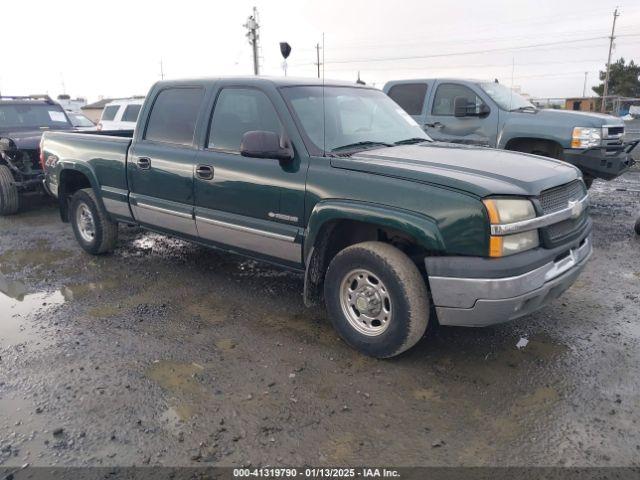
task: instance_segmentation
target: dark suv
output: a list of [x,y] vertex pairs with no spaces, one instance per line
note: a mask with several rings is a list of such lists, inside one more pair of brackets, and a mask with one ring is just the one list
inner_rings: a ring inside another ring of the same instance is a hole
[[73,126],[63,108],[46,96],[8,97],[2,96],[0,100],[0,215],[9,215],[17,212],[20,204],[20,196],[25,193],[42,191],[43,170],[39,156],[39,145],[43,131],[54,130],[72,130]]

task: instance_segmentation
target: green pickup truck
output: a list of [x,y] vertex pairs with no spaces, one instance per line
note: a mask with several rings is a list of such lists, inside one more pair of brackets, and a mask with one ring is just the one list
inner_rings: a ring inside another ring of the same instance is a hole
[[625,142],[625,124],[620,118],[598,113],[547,109],[540,109],[516,92],[496,82],[455,79],[414,79],[388,82],[382,90],[406,110],[434,140],[477,145],[535,154],[567,161],[580,169],[588,187],[595,178],[611,180],[627,171],[635,163],[630,154],[639,141]]
[[567,163],[537,156],[473,146],[433,142],[417,123],[383,92],[366,86],[304,79],[251,77],[159,82],[152,87],[144,103],[134,132],[69,133],[45,132],[41,152],[45,168],[45,189],[58,198],[62,220],[70,222],[80,246],[92,255],[108,252],[116,246],[119,223],[127,223],[304,272],[304,299],[308,306],[324,299],[332,324],[347,343],[370,356],[391,358],[418,343],[430,322],[446,325],[485,326],[527,315],[557,297],[574,282],[592,252],[587,190],[578,170]]

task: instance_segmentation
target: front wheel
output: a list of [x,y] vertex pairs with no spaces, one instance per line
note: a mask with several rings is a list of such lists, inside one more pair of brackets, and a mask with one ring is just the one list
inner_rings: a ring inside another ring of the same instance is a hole
[[115,247],[117,242],[118,224],[110,219],[107,213],[97,199],[93,190],[89,188],[77,191],[73,196],[71,200],[70,219],[75,236],[81,247],[90,254],[96,255],[112,251]]
[[417,267],[403,252],[391,245],[380,242],[371,241],[357,244],[346,248],[335,256],[328,268],[324,284],[325,301],[332,324],[342,338],[350,345],[365,354],[373,357],[384,358],[396,356],[415,345],[424,335],[429,319],[429,303],[426,285]]
[[16,213],[19,208],[19,193],[14,181],[13,176],[9,168],[5,165],[0,165],[0,215],[11,215]]
[[640,216],[636,221],[634,229],[636,234],[640,235]]

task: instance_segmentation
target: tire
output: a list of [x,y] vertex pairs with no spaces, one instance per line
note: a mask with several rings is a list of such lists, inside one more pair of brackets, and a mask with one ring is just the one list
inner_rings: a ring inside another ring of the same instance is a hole
[[6,165],[0,165],[0,215],[11,215],[16,213],[19,208],[19,193],[14,181],[12,173]]
[[640,235],[640,217],[636,220],[634,228],[636,234]]
[[70,220],[76,239],[82,248],[87,252],[91,254],[96,255],[107,253],[113,250],[117,244],[118,232],[118,224],[110,219],[107,213],[98,201],[92,189],[88,188],[77,191],[72,197],[70,211]]
[[324,283],[325,304],[332,324],[344,341],[364,354],[378,358],[388,358],[398,355],[412,347],[424,336],[429,320],[429,302],[426,284],[416,265],[402,252],[393,246],[385,243],[370,241],[347,247],[335,256],[328,267]]
[[590,189],[594,181],[594,177],[586,176],[585,177],[584,175],[583,180],[588,190],[589,189]]

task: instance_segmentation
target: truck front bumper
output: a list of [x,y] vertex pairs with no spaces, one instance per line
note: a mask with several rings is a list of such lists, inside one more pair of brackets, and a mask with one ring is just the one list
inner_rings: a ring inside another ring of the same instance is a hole
[[[513,276],[493,278],[494,271],[486,271],[492,278],[470,278],[429,275],[430,288],[439,323],[443,325],[468,326],[479,327],[509,321],[528,314],[542,307],[558,297],[572,285],[586,264],[592,252],[591,237],[587,235],[549,261],[524,273]],[[426,259],[427,273],[433,261]]]
[[597,147],[583,150],[577,149],[565,149],[563,159],[568,162],[579,168],[584,174],[596,178],[601,178],[607,180],[611,180],[625,173],[635,162],[629,153],[637,146],[640,140],[636,140],[619,146]]

